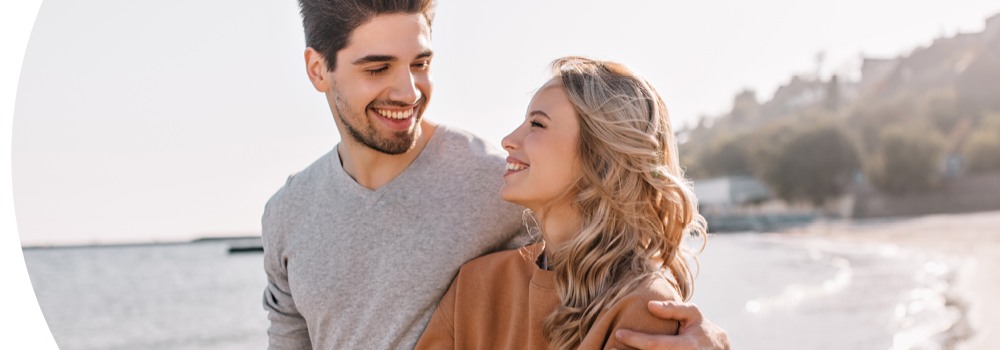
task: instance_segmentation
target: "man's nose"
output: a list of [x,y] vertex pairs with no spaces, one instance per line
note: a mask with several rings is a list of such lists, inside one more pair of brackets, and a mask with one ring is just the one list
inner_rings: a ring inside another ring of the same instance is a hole
[[393,83],[393,87],[391,88],[389,97],[391,100],[405,103],[409,105],[415,104],[422,96],[422,94],[416,85],[416,82],[412,73],[407,70],[397,75]]

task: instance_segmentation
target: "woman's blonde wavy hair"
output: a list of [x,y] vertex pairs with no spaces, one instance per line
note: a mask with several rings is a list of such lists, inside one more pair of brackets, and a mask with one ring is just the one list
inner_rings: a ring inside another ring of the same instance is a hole
[[696,198],[679,165],[676,144],[665,106],[661,98],[645,79],[621,64],[576,57],[565,57],[552,62],[552,74],[560,79],[580,121],[579,150],[581,175],[574,188],[574,204],[582,217],[582,230],[549,258],[549,265],[556,277],[556,289],[562,304],[545,320],[543,334],[552,345],[562,350],[578,346],[602,310],[611,306],[637,286],[640,281],[658,275],[667,279],[686,302],[693,294],[693,277],[684,255],[694,255],[682,245],[682,238],[693,231],[705,238],[704,220],[698,212]]

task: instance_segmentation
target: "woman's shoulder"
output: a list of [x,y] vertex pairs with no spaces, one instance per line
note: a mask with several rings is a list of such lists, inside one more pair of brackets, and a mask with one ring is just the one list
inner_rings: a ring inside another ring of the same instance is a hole
[[610,331],[621,328],[652,334],[676,334],[679,329],[679,322],[672,320],[666,320],[658,318],[649,311],[648,304],[652,301],[683,301],[672,282],[663,276],[650,276],[640,281],[634,289],[630,291],[610,307],[603,316],[606,320],[606,328]]
[[625,295],[622,300],[631,303],[641,303],[644,310],[647,301],[683,301],[674,284],[670,280],[663,276],[659,275],[654,275],[647,277],[640,281],[634,289]]
[[610,307],[619,318],[640,320],[638,319],[644,319],[655,318],[648,309],[648,303],[651,301],[683,301],[680,295],[672,282],[665,277],[656,275],[647,277],[642,280],[630,291]]
[[515,249],[496,252],[479,257],[468,262],[461,267],[459,275],[468,274],[479,276],[487,276],[499,274],[506,274],[513,273],[530,275],[533,258],[537,256],[535,249],[539,249],[536,245]]

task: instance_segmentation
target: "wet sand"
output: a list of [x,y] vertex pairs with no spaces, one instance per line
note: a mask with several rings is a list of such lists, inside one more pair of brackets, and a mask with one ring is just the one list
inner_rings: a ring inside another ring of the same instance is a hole
[[943,335],[945,349],[972,350],[991,350],[1000,349],[1000,270],[1000,211],[978,213],[935,215],[913,218],[858,222],[820,222],[807,227],[791,230],[781,235],[825,238],[844,242],[893,244],[902,248],[934,254],[941,254],[967,262],[954,279],[948,302],[965,313],[965,318]]

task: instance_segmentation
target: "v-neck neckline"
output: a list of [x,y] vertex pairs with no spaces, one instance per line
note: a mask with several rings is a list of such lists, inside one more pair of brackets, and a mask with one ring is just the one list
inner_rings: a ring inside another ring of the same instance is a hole
[[331,152],[330,171],[343,182],[348,183],[348,187],[357,195],[367,199],[369,205],[376,203],[380,198],[390,191],[400,183],[404,182],[411,174],[420,170],[428,160],[428,149],[437,147],[442,137],[439,136],[447,126],[438,124],[434,132],[420,153],[401,173],[384,185],[375,190],[368,189],[360,184],[352,177],[347,173],[343,166],[339,153],[339,141]]

